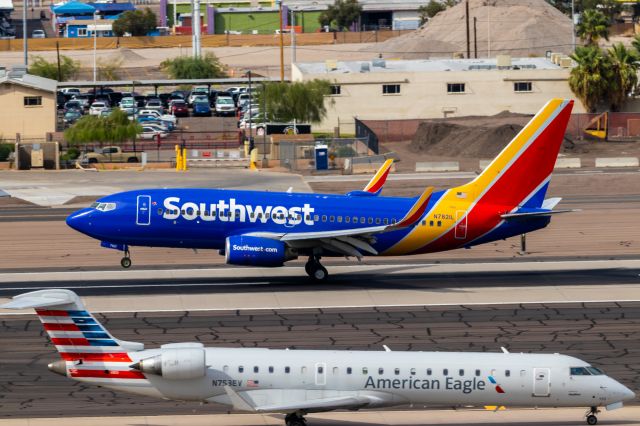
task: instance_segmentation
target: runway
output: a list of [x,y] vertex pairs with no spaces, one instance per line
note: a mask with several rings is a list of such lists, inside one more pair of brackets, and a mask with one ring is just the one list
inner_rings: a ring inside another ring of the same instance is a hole
[[[257,309],[224,311],[121,313],[99,314],[99,318],[117,338],[143,342],[150,347],[170,342],[199,341],[209,346],[262,347],[301,349],[348,349],[383,350],[381,345],[388,345],[392,350],[467,351],[499,351],[502,345],[515,352],[558,352],[579,357],[596,365],[637,392],[640,388],[640,301],[633,302],[427,306],[370,308],[277,309],[273,310]],[[168,402],[130,396],[80,384],[48,372],[45,365],[58,357],[42,332],[42,326],[33,315],[0,316],[0,340],[4,349],[0,352],[0,417],[106,416],[125,415],[204,414],[224,412],[226,408],[212,404]]]

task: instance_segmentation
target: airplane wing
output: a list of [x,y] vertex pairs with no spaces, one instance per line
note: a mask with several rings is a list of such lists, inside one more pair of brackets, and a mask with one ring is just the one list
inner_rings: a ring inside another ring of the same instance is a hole
[[230,386],[225,386],[224,388],[233,405],[234,409],[242,411],[257,412],[292,412],[300,410],[311,412],[329,411],[337,409],[356,409],[364,407],[371,404],[380,404],[381,399],[377,397],[368,395],[347,395],[322,398],[318,398],[278,404],[264,405],[256,405],[251,397],[252,391],[246,391],[236,392]]
[[393,224],[368,227],[325,231],[280,233],[266,232],[258,232],[245,234],[251,236],[275,239],[285,242],[291,247],[296,248],[321,247],[337,253],[362,259],[362,252],[366,252],[374,255],[379,253],[370,245],[375,241],[374,235],[379,233],[392,231],[412,226],[420,220],[426,209],[434,187],[428,187],[401,220]]

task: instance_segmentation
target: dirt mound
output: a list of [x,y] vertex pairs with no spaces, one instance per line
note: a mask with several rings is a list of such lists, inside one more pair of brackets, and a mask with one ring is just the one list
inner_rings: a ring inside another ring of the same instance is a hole
[[450,157],[490,158],[498,154],[515,135],[522,129],[523,125],[512,123],[499,124],[494,126],[469,126],[451,122],[433,121],[426,121],[420,124],[410,146],[410,150],[416,153],[427,153],[431,156]]
[[[568,54],[571,48],[572,38],[571,19],[543,0],[469,0],[469,6],[471,55],[474,56],[474,42],[477,44],[479,58],[492,57],[499,54],[508,54],[515,57],[542,56],[549,50]],[[451,57],[455,52],[467,54],[465,1],[458,4],[440,13],[416,31],[367,48],[367,50],[383,54],[386,58],[395,58],[410,59]],[[477,40],[474,41],[474,17],[477,18]]]

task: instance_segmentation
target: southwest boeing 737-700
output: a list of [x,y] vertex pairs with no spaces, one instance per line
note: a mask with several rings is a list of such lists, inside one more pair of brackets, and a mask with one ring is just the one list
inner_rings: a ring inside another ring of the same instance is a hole
[[307,257],[306,271],[314,280],[325,280],[329,273],[320,263],[321,257],[342,256],[361,258],[365,256],[398,256],[465,248],[531,232],[546,227],[552,214],[564,211],[553,209],[561,198],[544,199],[573,106],[572,100],[553,99],[546,104],[483,171],[472,182],[440,192],[428,187],[418,198],[386,197],[378,196],[389,168],[383,169],[364,190],[341,195],[213,189],[144,189],[113,194],[100,199],[90,207],[74,213],[66,219],[69,226],[100,241],[104,247],[121,250],[126,254],[120,263],[124,268],[131,266],[130,247],[137,246],[219,249],[229,264],[255,266],[276,267],[299,257]]
[[419,352],[311,350],[275,350],[255,348],[205,348],[202,343],[180,343],[163,345],[159,348],[145,349],[144,344],[118,340],[86,310],[80,298],[72,291],[51,289],[37,291],[16,296],[1,308],[16,309],[34,308],[53,344],[63,359],[48,365],[50,370],[78,381],[132,394],[175,400],[221,403],[241,411],[285,413],[286,426],[305,426],[304,414],[342,409],[354,410],[402,405],[558,407],[588,407],[587,424],[596,425],[599,408],[616,409],[635,397],[633,392],[600,370],[577,358],[556,354],[495,353],[471,352]]

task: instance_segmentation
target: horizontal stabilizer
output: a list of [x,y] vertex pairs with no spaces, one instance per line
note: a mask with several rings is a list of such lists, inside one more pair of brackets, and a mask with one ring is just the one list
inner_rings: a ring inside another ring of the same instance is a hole
[[502,219],[508,220],[513,219],[513,220],[520,219],[524,219],[541,217],[545,217],[560,213],[576,212],[581,211],[578,209],[564,209],[560,210],[549,210],[528,212],[512,213],[500,215]]

